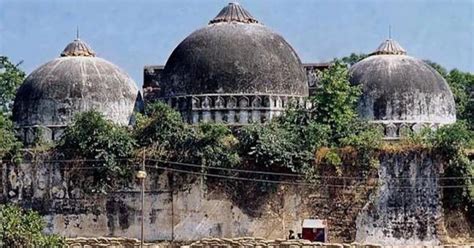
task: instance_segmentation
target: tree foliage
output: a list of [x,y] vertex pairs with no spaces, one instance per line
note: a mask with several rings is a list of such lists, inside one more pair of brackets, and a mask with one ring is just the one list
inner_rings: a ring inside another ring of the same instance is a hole
[[137,144],[128,130],[109,121],[104,119],[103,115],[94,111],[79,113],[74,119],[73,123],[67,127],[59,145],[58,150],[62,156],[68,159],[75,160],[87,160],[84,162],[79,162],[79,165],[75,164],[71,166],[84,166],[84,165],[95,168],[90,170],[90,174],[94,179],[91,186],[92,191],[106,192],[110,189],[125,185],[133,176],[133,166],[128,160],[133,154]]
[[342,58],[341,61],[351,66],[360,61],[364,59],[369,56],[366,54],[361,54],[351,53],[350,55]]
[[320,81],[320,88],[311,99],[313,106],[313,111],[315,114],[315,120],[319,123],[329,125],[333,135],[342,131],[357,117],[356,104],[361,93],[359,86],[352,86],[349,82],[349,77],[347,67],[339,61],[335,61],[334,65],[330,67],[322,73]]
[[4,114],[1,111],[0,114],[0,158],[9,154],[11,155],[21,147],[21,144],[17,139],[14,132],[13,125],[12,121]]
[[24,80],[25,74],[18,66],[22,63],[17,64],[13,64],[6,56],[0,56],[0,112],[7,113],[11,111],[11,107],[17,90],[20,85]]
[[193,162],[193,151],[196,147],[196,138],[197,134],[195,129],[183,121],[180,113],[176,111],[166,104],[162,102],[157,102],[147,106],[146,113],[138,118],[137,125],[134,132],[134,136],[139,146],[146,149],[146,155],[153,158],[181,162]]
[[450,186],[443,189],[443,202],[446,209],[456,209],[467,212],[471,217],[474,213],[474,163],[465,152],[474,149],[474,131],[469,128],[466,121],[460,120],[453,124],[443,126],[436,130],[427,128],[417,133],[413,133],[407,137],[407,142],[414,144],[421,145],[432,150],[432,154],[445,162],[442,176],[446,179],[440,181],[441,186],[446,185]]
[[200,162],[206,166],[219,167],[234,167],[238,165],[240,161],[240,157],[236,149],[238,141],[229,128],[222,124],[216,124],[202,123],[197,128],[197,134],[195,142],[196,146],[194,155]]
[[301,136],[284,126],[280,125],[276,122],[266,125],[252,125],[241,129],[238,136],[240,143],[241,154],[248,160],[252,161],[257,168],[275,171],[287,170],[292,172],[303,173],[308,169],[312,160],[312,153],[308,148],[303,146]]
[[65,247],[65,240],[57,235],[44,235],[42,232],[45,227],[45,223],[41,216],[36,212],[29,210],[24,210],[17,206],[9,204],[5,205],[0,205],[0,247],[56,247]]
[[[310,177],[314,172],[314,154],[319,148],[326,147],[334,148],[349,145],[354,147],[364,155],[364,159],[372,161],[375,153],[371,152],[380,144],[381,134],[364,121],[357,119],[356,105],[360,92],[360,87],[349,84],[347,66],[340,61],[335,61],[330,68],[322,72],[319,89],[313,97],[309,99],[312,107],[308,109],[296,106],[290,107],[283,115],[267,125],[256,125],[244,128],[240,132],[239,139],[244,155],[249,155],[254,162],[261,165],[261,168],[283,169],[306,174]],[[337,153],[329,153],[327,160],[334,165],[340,165],[341,159]]]
[[457,119],[459,119],[468,121],[471,126],[471,129],[474,129],[474,99],[470,99],[470,95],[474,90],[474,74],[467,72],[462,72],[456,69],[452,69],[446,77],[446,79],[453,93],[456,104]]
[[470,128],[474,130],[474,100],[471,95],[474,93],[474,74],[468,72],[464,72],[454,69],[448,72],[444,67],[434,62],[427,60],[424,61],[442,75],[446,80],[453,94],[456,105],[456,114],[458,120],[466,120]]

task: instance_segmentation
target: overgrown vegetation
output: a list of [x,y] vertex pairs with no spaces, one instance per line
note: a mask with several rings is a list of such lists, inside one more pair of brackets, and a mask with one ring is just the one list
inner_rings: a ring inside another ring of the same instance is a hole
[[5,113],[9,113],[11,110],[14,97],[18,88],[23,81],[25,77],[25,73],[18,67],[22,62],[15,64],[10,61],[7,56],[0,56],[0,112]]
[[[103,114],[93,111],[78,114],[75,118],[73,124],[68,126],[57,148],[59,155],[72,162],[68,164],[72,170],[77,169],[93,178],[88,188],[94,192],[106,192],[111,189],[126,185],[133,177],[134,169],[133,164],[130,160],[136,147],[136,142],[126,128],[112,123],[104,119]],[[86,167],[82,171],[80,167]]]
[[0,113],[0,138],[1,136],[0,143],[0,159],[5,158],[12,157],[18,150],[21,146],[21,144],[17,139],[14,132],[13,125],[12,121],[6,116],[1,111]]
[[468,216],[474,216],[474,162],[470,160],[466,151],[474,148],[474,132],[469,127],[466,121],[461,120],[454,124],[444,126],[434,131],[430,129],[425,129],[418,133],[414,133],[407,137],[405,142],[420,145],[432,151],[432,154],[445,162],[444,173],[441,175],[444,179],[440,181],[443,187],[443,204],[446,209],[456,209],[462,211]]
[[5,56],[0,56],[0,159],[10,158],[14,157],[21,145],[15,136],[13,125],[11,118],[11,110],[14,97],[18,88],[24,79],[25,74],[19,67],[21,63],[14,64]]
[[343,60],[341,61],[351,66],[365,58],[369,56],[368,54],[360,54],[352,53],[348,56],[344,57],[340,60]]
[[[195,171],[200,173],[229,174],[211,168],[218,167],[232,168],[237,167],[256,170],[304,174],[308,179],[318,175],[314,157],[317,150],[326,147],[334,152],[327,153],[322,162],[336,167],[341,165],[341,157],[336,150],[343,146],[350,146],[361,154],[360,158],[363,163],[354,162],[355,165],[365,165],[359,168],[362,173],[369,168],[364,166],[377,164],[372,162],[375,158],[375,150],[380,143],[381,137],[377,130],[358,118],[355,109],[356,102],[361,93],[359,88],[348,83],[348,67],[341,61],[336,61],[329,69],[321,73],[321,89],[309,100],[312,107],[308,109],[296,105],[289,108],[286,113],[267,124],[253,124],[234,130],[223,124],[202,124],[195,126],[186,124],[178,113],[162,102],[148,105],[145,114],[138,116],[136,128],[131,131],[105,120],[103,116],[95,111],[78,114],[72,124],[68,126],[58,146],[54,149],[58,157],[69,161],[68,165],[73,171],[79,171],[92,179],[87,188],[94,192],[104,192],[126,185],[133,177],[134,166],[144,153],[149,161],[155,161],[154,165],[169,166],[168,161],[198,165],[202,165],[202,169],[194,167]],[[190,170],[185,165],[173,164],[179,168]],[[261,176],[260,179],[279,179]],[[130,158],[138,158],[132,162]]]
[[[332,66],[320,74],[320,87],[314,96],[307,100],[312,104],[310,108],[292,106],[281,116],[266,124],[253,124],[236,129],[220,124],[202,124],[194,126],[186,124],[178,113],[164,103],[148,104],[145,114],[137,117],[137,125],[131,130],[108,121],[99,113],[93,111],[79,114],[67,128],[62,139],[53,150],[58,158],[68,160],[67,168],[81,177],[70,177],[78,183],[88,183],[81,188],[103,193],[128,185],[143,154],[150,161],[147,165],[175,168],[206,175],[232,176],[265,180],[280,180],[279,175],[253,175],[248,173],[223,171],[214,168],[234,168],[263,171],[303,174],[309,181],[315,178],[330,165],[332,170],[341,173],[343,164],[348,165],[343,152],[351,151],[350,164],[361,177],[378,166],[378,155],[383,144],[381,131],[357,117],[356,104],[361,92],[359,88],[348,83],[348,67],[367,56],[352,54],[341,60],[336,60]],[[439,65],[432,64],[446,79],[454,94],[460,122],[440,128],[436,131],[426,130],[408,137],[404,144],[419,145],[429,149],[447,161],[443,177],[461,178],[463,187],[445,189],[445,208],[460,208],[472,214],[474,198],[473,180],[474,172],[473,163],[466,157],[465,150],[473,147],[473,100],[469,101],[469,94],[473,87],[473,75],[455,70],[448,72]],[[10,154],[20,147],[14,135],[12,123],[8,114],[0,113],[0,149]],[[246,194],[256,196],[255,202],[272,189],[268,184],[258,182],[259,188],[255,189],[248,181],[234,181],[230,191],[237,195]],[[16,85],[17,79],[23,77],[21,73],[12,73],[4,85]],[[0,103],[11,103],[12,95],[7,92]],[[443,181],[449,186],[459,181]],[[8,110],[10,105],[4,104],[3,109]]]
[[65,240],[57,235],[47,235],[43,234],[43,230],[45,227],[45,223],[41,216],[38,213],[31,210],[24,210],[15,205],[9,204],[5,205],[0,205],[0,247],[43,247],[47,248],[54,247],[65,247]]
[[468,72],[464,72],[454,69],[448,72],[445,68],[438,64],[428,60],[424,61],[431,66],[443,76],[446,80],[453,94],[456,105],[456,115],[458,120],[462,120],[466,121],[470,129],[474,131],[474,101],[471,97],[471,92],[474,92],[474,74]]
[[440,65],[431,61],[425,61],[442,75],[446,80],[453,94],[456,105],[456,109],[457,123],[455,124],[442,127],[436,131],[426,130],[413,137],[426,146],[433,148],[434,153],[439,155],[446,161],[446,165],[443,176],[455,178],[451,180],[445,180],[443,184],[450,185],[458,185],[458,187],[444,188],[443,200],[445,208],[452,209],[458,209],[470,216],[474,216],[474,164],[473,160],[469,158],[466,152],[470,151],[471,153],[474,148],[474,101],[471,97],[472,92],[474,92],[474,74],[467,72],[462,72],[456,69],[449,71]]

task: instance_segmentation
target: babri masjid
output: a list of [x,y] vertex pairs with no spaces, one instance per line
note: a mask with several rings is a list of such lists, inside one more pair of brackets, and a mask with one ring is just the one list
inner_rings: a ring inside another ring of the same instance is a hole
[[[317,63],[303,64],[295,51],[284,38],[261,23],[239,4],[231,3],[220,11],[206,26],[193,32],[177,46],[164,66],[145,66],[142,97],[134,81],[121,69],[107,60],[97,57],[95,52],[85,41],[77,39],[68,44],[58,57],[44,64],[31,73],[18,91],[13,110],[14,121],[24,142],[30,144],[38,128],[44,129],[42,133],[45,139],[58,140],[65,126],[69,124],[76,113],[91,110],[101,111],[108,119],[126,125],[131,124],[134,111],[138,111],[149,102],[163,101],[179,111],[188,123],[209,122],[219,122],[231,125],[244,125],[252,122],[263,123],[282,113],[289,104],[306,105],[305,99],[317,90],[318,80],[315,72],[328,67],[330,63]],[[424,127],[432,127],[455,122],[455,107],[452,93],[442,76],[421,60],[407,55],[407,51],[394,40],[389,39],[384,41],[365,59],[350,68],[351,83],[362,86],[363,92],[358,109],[360,116],[380,125],[387,138],[397,138],[405,129],[418,130]]]
[[[39,210],[47,223],[47,232],[71,238],[84,237],[120,236],[139,239],[142,232],[145,240],[192,241],[209,238],[263,237],[274,245],[257,247],[312,247],[279,243],[277,239],[286,236],[289,230],[314,236],[319,229],[324,231],[324,240],[343,240],[390,245],[396,244],[437,245],[444,243],[447,236],[438,177],[444,169],[437,157],[424,152],[408,150],[403,153],[381,156],[379,167],[375,173],[381,186],[372,190],[369,178],[364,186],[356,189],[332,189],[323,184],[309,190],[290,184],[278,185],[273,192],[254,201],[235,202],[224,191],[204,191],[202,185],[191,184],[183,190],[174,188],[174,175],[166,171],[161,174],[150,172],[147,179],[144,208],[140,208],[139,185],[131,185],[132,191],[121,191],[99,196],[86,196],[82,187],[87,186],[87,178],[73,178],[61,164],[41,162],[35,158],[18,166],[6,164],[2,169],[2,194],[0,200],[19,203]],[[149,104],[161,101],[178,111],[185,122],[192,125],[202,123],[222,123],[236,129],[254,123],[268,123],[274,118],[282,115],[289,106],[311,107],[308,98],[320,89],[320,72],[331,67],[332,63],[302,63],[298,55],[286,39],[262,23],[238,3],[229,3],[203,27],[188,35],[172,52],[165,65],[146,65],[143,71],[144,81],[141,91],[126,72],[111,62],[99,57],[91,45],[78,38],[67,44],[58,57],[48,61],[29,74],[17,92],[13,105],[12,116],[17,135],[26,147],[34,145],[38,137],[46,141],[59,141],[78,113],[94,110],[100,112],[107,119],[124,126],[136,124],[136,113],[142,112]],[[423,60],[415,58],[396,41],[390,38],[374,45],[374,51],[366,51],[370,55],[349,67],[349,83],[360,86],[362,93],[357,102],[358,115],[380,129],[387,143],[396,143],[406,134],[428,128],[434,129],[456,122],[456,112],[453,94],[444,78]],[[239,247],[232,243],[241,240],[223,241],[227,246],[198,244],[190,247]],[[261,212],[252,212],[245,208],[246,203],[260,206]],[[254,238],[252,242],[263,243]]]

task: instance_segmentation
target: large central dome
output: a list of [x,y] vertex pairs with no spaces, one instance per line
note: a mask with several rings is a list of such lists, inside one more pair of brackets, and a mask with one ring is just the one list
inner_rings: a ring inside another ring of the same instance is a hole
[[160,97],[201,94],[242,93],[261,94],[279,94],[301,96],[307,96],[308,92],[306,76],[299,58],[291,46],[280,36],[261,24],[239,5],[235,3],[230,3],[205,27],[194,32],[178,45],[171,55],[165,66],[163,74],[163,82]]

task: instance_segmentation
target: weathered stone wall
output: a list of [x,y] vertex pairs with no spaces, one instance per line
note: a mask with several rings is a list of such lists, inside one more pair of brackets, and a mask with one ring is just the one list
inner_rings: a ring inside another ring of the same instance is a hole
[[[420,177],[437,178],[440,164],[425,153],[418,155],[414,153],[381,156],[381,167],[378,180],[371,175],[361,179],[359,170],[350,165],[344,166],[343,172],[346,177],[353,177],[358,179],[331,178],[315,185],[264,185],[254,182],[236,182],[232,180],[208,179],[205,185],[199,184],[199,180],[190,180],[188,185],[178,185],[180,175],[166,171],[149,169],[146,185],[145,216],[144,224],[146,241],[175,240],[188,241],[211,237],[229,238],[246,236],[263,237],[269,239],[285,238],[290,230],[300,233],[302,219],[311,218],[327,219],[330,242],[352,242],[356,238],[361,241],[375,243],[390,242],[396,238],[419,242],[437,243],[436,225],[442,216],[436,178],[427,182],[416,179]],[[89,179],[82,168],[55,162],[48,162],[47,156],[18,165],[1,164],[1,202],[14,202],[40,212],[48,223],[46,231],[69,237],[121,236],[135,238],[140,237],[140,191],[135,181],[128,189],[104,194],[85,194]],[[409,177],[409,181],[396,181],[394,177]],[[382,187],[373,195],[379,183]],[[398,186],[410,188],[401,191]]]
[[[288,240],[283,239],[269,240],[257,237],[241,237],[232,239],[226,238],[207,238],[194,242],[166,242],[144,243],[143,247],[150,248],[218,248],[241,247],[258,247],[281,248],[386,248],[417,248],[422,246],[412,245],[394,246],[386,246],[374,244],[346,243],[329,243],[311,242],[307,240],[300,239]],[[79,238],[67,239],[67,248],[89,248],[93,247],[126,248],[134,248],[139,247],[140,243],[139,239],[100,237],[95,238]],[[425,248],[470,248],[473,244],[465,245],[423,246]]]
[[366,204],[357,219],[357,232],[356,241],[365,243],[400,244],[427,244],[432,245],[440,243],[438,230],[442,222],[442,214],[441,193],[438,186],[438,179],[439,173],[442,169],[441,165],[424,151],[410,151],[400,154],[382,155],[379,173],[379,187],[375,194],[371,195],[371,200]]

